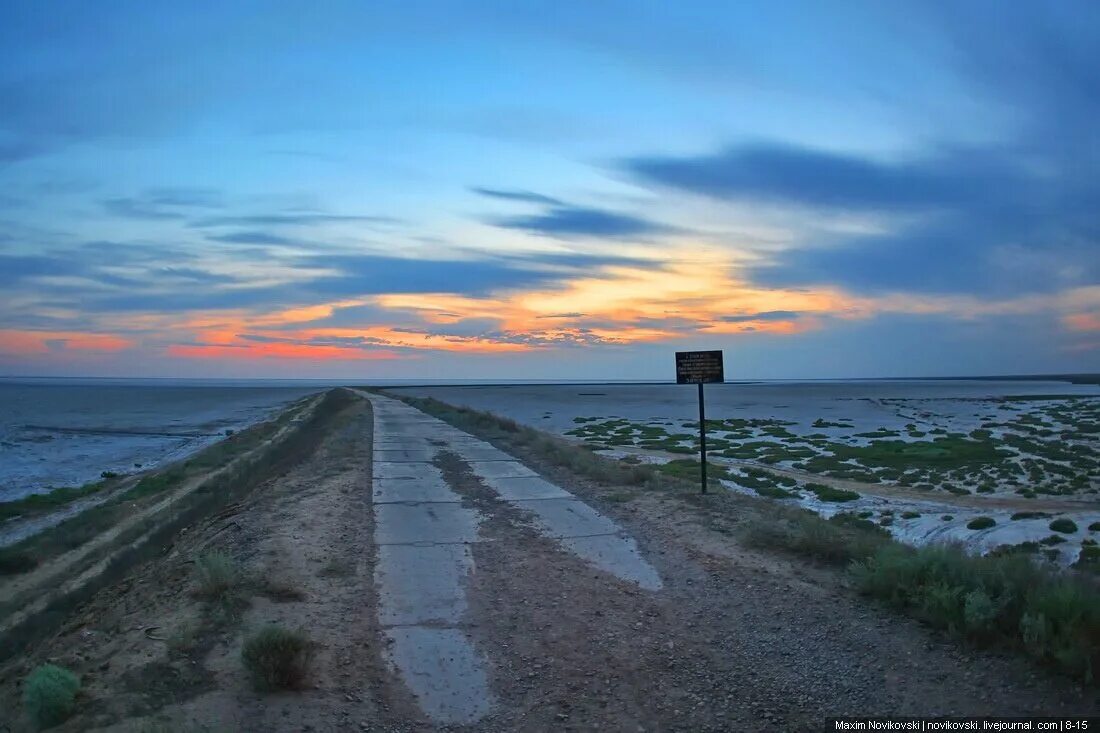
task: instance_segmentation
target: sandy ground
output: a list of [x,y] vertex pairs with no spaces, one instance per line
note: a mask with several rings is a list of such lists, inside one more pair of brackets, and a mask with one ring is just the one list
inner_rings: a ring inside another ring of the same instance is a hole
[[[531,468],[613,518],[631,534],[664,583],[651,592],[597,569],[536,530],[528,511],[500,499],[457,453],[444,450],[435,462],[451,489],[484,518],[472,549],[475,570],[467,579],[464,627],[486,660],[494,705],[480,722],[457,730],[609,730],[613,731],[816,730],[832,714],[912,714],[1079,715],[1100,713],[1095,692],[1040,669],[1017,656],[959,647],[953,640],[858,598],[834,572],[741,548],[732,537],[730,516],[628,489],[595,485],[519,451],[516,455]],[[187,532],[162,560],[138,568],[126,581],[99,594],[32,655],[0,668],[0,705],[16,710],[20,679],[39,662],[52,658],[82,674],[85,688],[77,716],[59,730],[237,730],[256,731],[433,730],[433,726],[387,661],[377,617],[371,496],[371,412],[365,400],[347,411],[312,458],[255,491],[249,499]],[[312,673],[304,690],[272,694],[254,693],[240,668],[239,649],[244,633],[271,622],[306,629],[318,645]],[[204,634],[179,651],[179,634],[203,618],[202,602],[192,596],[191,559],[204,548],[225,551],[262,582],[238,623]],[[25,730],[25,721],[11,720],[7,729]]]

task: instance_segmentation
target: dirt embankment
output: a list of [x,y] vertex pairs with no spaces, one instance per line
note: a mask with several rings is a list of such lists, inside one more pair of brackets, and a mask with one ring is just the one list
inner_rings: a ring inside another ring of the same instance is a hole
[[[21,715],[21,682],[32,668],[49,661],[69,668],[81,676],[83,685],[76,713],[60,730],[299,730],[322,721],[330,727],[361,719],[375,721],[387,708],[400,709],[401,701],[376,701],[368,681],[383,679],[373,625],[371,564],[369,503],[370,461],[370,413],[367,401],[352,397],[315,427],[312,444],[294,455],[298,464],[280,469],[229,506],[201,518],[164,542],[158,557],[138,564],[70,613],[56,632],[0,666],[0,705],[14,714],[6,723],[11,730],[32,730],[30,721]],[[305,630],[318,645],[309,691],[264,696],[253,692],[239,660],[241,640],[248,631],[269,623]],[[195,559],[207,553],[219,553],[230,558],[237,569],[233,603],[224,608],[196,596]]]
[[[533,530],[526,510],[501,501],[453,454],[443,454],[436,463],[450,487],[483,516],[467,591],[469,603],[462,625],[488,662],[494,705],[488,717],[465,730],[684,730],[817,730],[832,715],[1100,714],[1094,691],[1044,671],[1016,655],[962,648],[952,639],[870,604],[850,591],[839,574],[791,558],[747,550],[733,539],[745,505],[734,495],[674,496],[589,481],[519,445],[499,443],[545,477],[619,521],[660,573],[665,587],[652,593],[602,572]],[[188,528],[158,561],[143,564],[78,610],[60,632],[0,670],[0,706],[18,709],[19,681],[36,664],[52,659],[81,673],[86,687],[76,715],[62,730],[431,730],[411,695],[386,664],[377,621],[371,493],[371,411],[366,399],[350,402],[326,425],[317,448],[290,470],[261,484],[235,505]],[[267,694],[254,692],[239,660],[243,637],[269,622],[306,631],[318,646],[305,689]],[[210,550],[225,554],[241,569],[240,606],[227,616],[194,595],[194,558]]]

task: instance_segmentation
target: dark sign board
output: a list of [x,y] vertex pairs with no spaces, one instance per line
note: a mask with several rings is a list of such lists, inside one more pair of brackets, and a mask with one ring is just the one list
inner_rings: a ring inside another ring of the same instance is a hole
[[676,352],[676,375],[678,384],[690,384],[719,383],[724,382],[723,353],[720,349],[710,351],[700,351]]

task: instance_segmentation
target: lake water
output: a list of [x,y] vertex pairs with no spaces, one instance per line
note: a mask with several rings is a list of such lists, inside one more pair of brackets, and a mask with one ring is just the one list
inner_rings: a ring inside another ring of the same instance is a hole
[[291,401],[318,390],[316,386],[214,384],[98,381],[59,383],[43,380],[0,380],[0,501],[61,486],[78,486],[98,478],[103,470],[124,473],[136,470],[136,463],[147,469],[183,457],[222,438],[228,430],[240,430],[279,411]]

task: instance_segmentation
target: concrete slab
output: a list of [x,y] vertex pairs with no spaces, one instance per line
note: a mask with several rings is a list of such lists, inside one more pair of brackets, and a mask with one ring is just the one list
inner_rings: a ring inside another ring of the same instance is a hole
[[491,446],[485,447],[462,447],[460,454],[462,458],[468,462],[475,461],[515,461],[515,457],[510,455]]
[[425,480],[443,482],[442,475],[438,468],[430,463],[418,462],[407,462],[375,461],[373,467],[373,478],[412,478]]
[[646,590],[660,590],[663,586],[660,576],[652,566],[642,556],[633,539],[622,535],[611,536],[567,537],[559,540],[565,547],[604,571],[623,579],[633,581]]
[[554,538],[578,536],[619,534],[622,530],[616,523],[579,500],[572,498],[558,500],[525,502],[522,507],[535,515],[536,521],[542,528],[545,534]]
[[438,447],[433,443],[426,439],[410,437],[393,440],[387,440],[383,441],[375,440],[372,445],[372,450],[399,449],[432,449]]
[[467,607],[464,586],[466,577],[473,568],[473,559],[468,545],[441,545],[426,547],[403,545],[384,545],[378,548],[378,562],[381,569],[376,576],[379,588],[379,619],[383,625],[405,625],[429,623],[458,622]]
[[397,504],[375,504],[375,541],[377,545],[420,543],[426,544],[470,542],[477,540],[478,518],[475,512],[458,504],[438,504],[413,505]]
[[414,695],[421,709],[436,722],[447,725],[472,724],[489,712],[492,703],[484,662],[461,629],[410,626],[388,628],[384,632],[390,641],[387,655]]
[[398,502],[437,502],[460,503],[460,499],[441,481],[437,482],[403,478],[375,478],[373,482],[373,498],[375,505]]
[[436,449],[380,449],[373,452],[374,460],[382,462],[429,462],[434,459],[436,453]]
[[513,460],[514,461],[470,461],[469,464],[473,472],[484,479],[489,478],[508,478],[537,476],[535,472],[523,464]]
[[559,499],[574,499],[573,495],[563,490],[559,487],[537,476],[526,476],[522,477],[488,477],[484,479],[485,484],[494,491],[503,499],[509,501],[521,501]]

